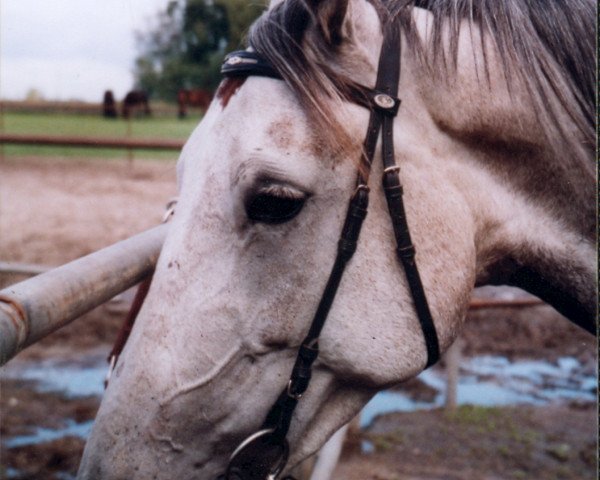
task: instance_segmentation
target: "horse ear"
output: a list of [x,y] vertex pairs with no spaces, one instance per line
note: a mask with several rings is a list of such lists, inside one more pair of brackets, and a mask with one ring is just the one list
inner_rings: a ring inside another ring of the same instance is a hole
[[348,11],[349,0],[305,0],[307,5],[312,12],[313,16],[318,27],[325,40],[332,45],[339,45],[350,33],[343,30],[346,28],[345,21]]

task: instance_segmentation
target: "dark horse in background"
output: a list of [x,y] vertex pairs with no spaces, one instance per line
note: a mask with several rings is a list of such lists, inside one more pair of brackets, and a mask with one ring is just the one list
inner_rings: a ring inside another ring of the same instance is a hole
[[122,105],[122,117],[128,119],[134,113],[140,112],[147,116],[151,116],[151,112],[149,104],[148,95],[145,91],[139,90],[133,90],[128,92],[124,98]]
[[112,90],[106,90],[103,97],[103,116],[106,118],[117,118],[118,114],[117,113],[117,109],[116,104]]
[[187,106],[200,108],[204,112],[209,106],[213,96],[212,92],[202,89],[182,89],[178,91],[177,98],[179,108],[178,113],[179,118],[185,118],[187,115]]

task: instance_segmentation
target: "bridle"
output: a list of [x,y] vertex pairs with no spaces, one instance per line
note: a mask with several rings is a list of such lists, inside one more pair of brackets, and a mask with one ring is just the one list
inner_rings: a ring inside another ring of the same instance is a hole
[[[401,102],[396,96],[398,90],[400,73],[400,30],[396,21],[386,22],[375,88],[359,87],[364,96],[356,102],[370,109],[369,125],[363,147],[362,162],[365,168],[358,171],[356,189],[350,201],[338,245],[337,253],[334,264],[309,330],[301,345],[288,383],[270,410],[261,428],[242,442],[231,456],[226,471],[219,479],[226,480],[275,480],[283,470],[287,461],[289,450],[286,438],[294,411],[300,399],[309,386],[313,364],[319,353],[318,340],[347,264],[354,254],[363,221],[367,213],[369,188],[368,177],[380,131],[382,132],[383,186],[397,244],[396,251],[399,260],[403,267],[426,344],[427,356],[426,368],[437,362],[440,354],[437,334],[415,260],[415,249],[412,243],[402,198],[403,190],[399,178],[400,167],[396,165],[393,141],[393,122]],[[262,76],[281,79],[279,73],[252,49],[230,53],[225,59],[221,71],[225,77]]]
[[[402,195],[403,191],[399,178],[400,167],[396,165],[393,140],[393,122],[401,103],[397,96],[400,73],[400,31],[397,22],[386,22],[375,88],[353,85],[355,95],[351,100],[370,109],[369,125],[363,145],[362,164],[364,168],[358,171],[355,191],[350,200],[339,241],[335,261],[309,330],[300,347],[288,383],[270,410],[261,428],[243,441],[232,454],[225,472],[217,480],[276,480],[287,463],[289,448],[286,438],[295,408],[309,386],[313,364],[319,353],[318,340],[333,302],[345,268],[355,252],[362,224],[367,213],[369,189],[368,178],[380,132],[382,133],[383,185],[397,246],[397,257],[403,267],[424,338],[427,352],[427,368],[438,361],[440,354],[437,334],[415,260],[415,253],[406,218]],[[225,59],[221,71],[224,76],[240,78],[259,76],[282,79],[279,73],[253,50],[231,52]],[[109,358],[112,370],[124,346],[151,282],[150,277],[142,283]],[[172,207],[165,216],[166,221],[174,212]]]

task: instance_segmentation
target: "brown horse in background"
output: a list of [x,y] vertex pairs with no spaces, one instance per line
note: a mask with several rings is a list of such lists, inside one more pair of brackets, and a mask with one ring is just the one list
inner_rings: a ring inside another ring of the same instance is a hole
[[116,104],[112,90],[106,90],[104,94],[103,101],[103,116],[106,118],[117,118],[117,111]]
[[178,91],[177,98],[179,109],[178,114],[179,118],[185,118],[187,115],[187,107],[197,107],[205,111],[206,111],[212,100],[213,94],[207,90],[201,89],[182,89]]
[[147,116],[151,116],[151,112],[148,99],[148,96],[146,92],[141,90],[133,90],[128,92],[124,98],[122,106],[122,116],[127,119],[131,117],[132,112],[136,112],[142,109],[143,114]]

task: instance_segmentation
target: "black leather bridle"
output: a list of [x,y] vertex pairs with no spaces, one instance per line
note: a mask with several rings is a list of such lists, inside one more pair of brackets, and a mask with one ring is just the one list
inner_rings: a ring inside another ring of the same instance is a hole
[[[367,99],[356,102],[369,108],[371,113],[367,132],[363,147],[363,162],[365,169],[358,172],[356,189],[350,201],[344,224],[338,244],[337,256],[308,333],[301,344],[288,384],[270,410],[261,428],[241,443],[231,456],[226,472],[218,478],[226,480],[275,480],[283,470],[287,461],[289,448],[286,438],[294,411],[301,397],[307,389],[311,378],[311,368],[319,353],[318,340],[347,264],[354,254],[362,224],[367,213],[369,189],[368,177],[380,131],[382,132],[383,186],[397,244],[397,257],[403,266],[424,337],[427,351],[427,367],[437,362],[440,354],[437,334],[415,260],[415,249],[412,244],[402,199],[403,191],[399,178],[399,167],[395,162],[393,139],[393,122],[401,102],[396,96],[399,84],[400,68],[400,31],[397,22],[391,21],[386,23],[375,88],[359,87]],[[280,79],[279,73],[254,51],[245,50],[231,53],[226,57],[221,72],[227,77],[263,76]]]

